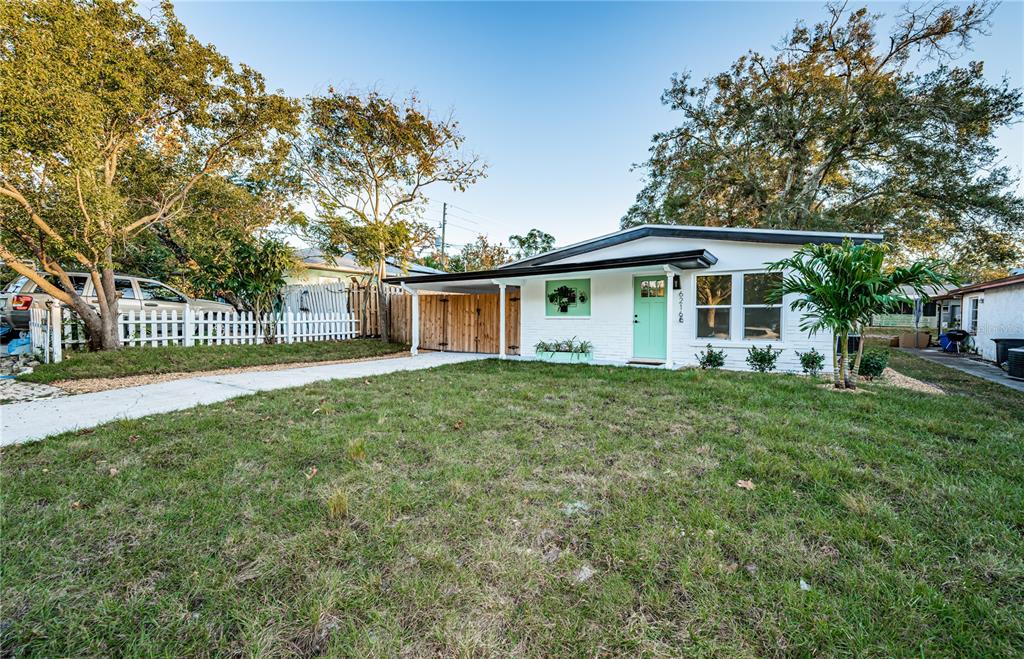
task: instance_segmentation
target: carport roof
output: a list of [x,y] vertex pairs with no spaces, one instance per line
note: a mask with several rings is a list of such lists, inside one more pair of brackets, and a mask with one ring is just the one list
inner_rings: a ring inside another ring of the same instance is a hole
[[526,266],[506,267],[497,269],[432,275],[419,275],[411,274],[386,278],[384,282],[394,284],[443,284],[447,283],[476,284],[492,284],[493,280],[510,279],[557,274],[632,268],[650,266],[671,266],[681,269],[701,269],[709,267],[717,262],[718,258],[705,249],[691,250],[581,262]]

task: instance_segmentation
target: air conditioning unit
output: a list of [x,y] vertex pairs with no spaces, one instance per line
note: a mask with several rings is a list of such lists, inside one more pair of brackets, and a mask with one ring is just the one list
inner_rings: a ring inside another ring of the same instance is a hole
[[1010,377],[1024,380],[1024,348],[1013,348],[1008,351],[1008,373]]

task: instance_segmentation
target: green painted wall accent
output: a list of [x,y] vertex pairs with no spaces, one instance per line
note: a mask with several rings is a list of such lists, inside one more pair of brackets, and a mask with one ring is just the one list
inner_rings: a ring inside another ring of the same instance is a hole
[[545,282],[545,311],[547,317],[583,317],[590,316],[591,310],[590,279],[570,279],[568,280],[551,280]]

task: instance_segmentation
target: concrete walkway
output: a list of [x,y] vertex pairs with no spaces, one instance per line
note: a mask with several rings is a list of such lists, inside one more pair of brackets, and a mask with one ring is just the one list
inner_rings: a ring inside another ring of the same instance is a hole
[[192,378],[45,400],[0,406],[0,446],[21,443],[76,429],[89,428],[117,419],[136,418],[209,404],[258,392],[300,386],[319,381],[368,377],[399,371],[414,370],[493,357],[481,354],[429,352],[414,356],[270,371],[261,371]]
[[1011,378],[1001,369],[995,365],[966,357],[944,352],[936,348],[926,349],[913,349],[905,348],[904,351],[932,362],[937,363],[1004,386],[1024,393],[1024,381]]

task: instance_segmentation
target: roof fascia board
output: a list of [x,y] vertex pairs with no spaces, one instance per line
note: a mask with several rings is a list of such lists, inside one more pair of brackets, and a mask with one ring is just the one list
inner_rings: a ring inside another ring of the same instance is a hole
[[718,258],[706,250],[700,249],[632,257],[600,260],[588,262],[520,267],[460,273],[449,273],[445,275],[409,275],[386,278],[385,283],[420,283],[447,282],[488,279],[503,279],[575,272],[595,271],[645,266],[674,265],[682,269],[693,269],[706,268],[717,263]]
[[857,243],[883,238],[882,234],[830,234],[798,232],[793,233],[721,228],[699,228],[668,225],[645,225],[639,227],[628,229],[508,264],[504,267],[522,267],[528,265],[540,265],[648,237],[664,237],[687,238],[741,242],[802,245],[810,243],[817,244],[841,244],[847,237]]

